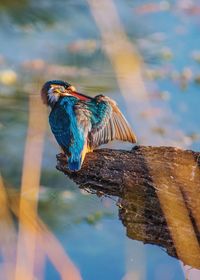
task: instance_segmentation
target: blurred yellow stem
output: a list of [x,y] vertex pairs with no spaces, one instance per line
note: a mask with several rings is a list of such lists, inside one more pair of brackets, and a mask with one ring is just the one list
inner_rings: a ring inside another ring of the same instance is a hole
[[30,280],[34,280],[34,261],[35,257],[36,235],[35,227],[32,226],[30,235],[30,224],[27,224],[24,213],[28,213],[28,215],[32,218],[33,222],[37,217],[37,205],[40,181],[41,165],[44,140],[45,135],[46,123],[46,117],[44,113],[44,108],[38,95],[29,95],[29,119],[27,136],[26,141],[24,157],[22,178],[21,189],[20,204],[19,217],[19,231],[17,247],[17,254],[16,269],[15,280],[24,280],[22,279]]
[[[44,257],[48,257],[59,273],[62,280],[80,280],[82,279],[79,271],[67,255],[60,243],[47,227],[40,219],[39,217],[35,218],[29,215],[29,211],[23,213],[23,223],[25,223],[29,229],[32,234],[33,227],[37,237],[37,246],[38,254],[42,255],[42,261],[44,261]],[[17,194],[10,196],[10,205],[11,209],[16,216],[19,217],[19,210],[18,195]]]
[[15,260],[16,246],[15,247],[16,241],[16,232],[11,214],[9,207],[9,205],[6,191],[1,174],[0,177],[0,225],[1,229],[0,234],[0,244],[1,254],[3,259],[3,263],[0,274],[0,278],[3,279],[3,278],[7,280],[13,279],[13,272]]

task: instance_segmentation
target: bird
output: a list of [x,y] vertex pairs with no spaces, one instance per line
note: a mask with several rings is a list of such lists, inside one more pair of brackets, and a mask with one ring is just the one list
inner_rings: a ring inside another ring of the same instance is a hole
[[41,93],[41,97],[44,104],[50,107],[49,122],[52,131],[58,144],[66,157],[67,163],[67,167],[69,171],[79,171],[83,163],[86,154],[99,147],[100,145],[105,144],[113,140],[127,141],[131,143],[136,143],[136,137],[129,124],[113,99],[101,94],[94,97],[91,97],[77,91],[76,88],[69,83],[61,80],[51,80],[53,81],[48,81],[42,86]]

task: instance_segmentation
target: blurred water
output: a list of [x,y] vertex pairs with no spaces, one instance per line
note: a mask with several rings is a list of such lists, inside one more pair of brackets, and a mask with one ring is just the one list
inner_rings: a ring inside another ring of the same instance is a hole
[[[118,101],[121,109],[128,118],[127,109],[121,96],[111,64],[102,49],[100,35],[86,1],[82,0],[72,1],[34,1],[18,1],[0,2],[0,79],[1,121],[0,125],[1,133],[0,155],[2,174],[7,184],[13,187],[19,187],[21,179],[21,173],[28,114],[28,93],[38,93],[43,82],[48,79],[65,79],[71,82],[84,92],[93,95],[100,93],[110,96]],[[160,1],[166,4],[166,9],[157,10],[142,6],[150,1],[128,1],[117,0],[116,4],[120,18],[131,41],[135,44],[144,60],[147,73],[145,81],[148,89],[149,97],[153,109],[146,116],[142,104],[138,111],[136,124],[132,119],[132,124],[136,129],[140,144],[154,144],[161,135],[163,146],[168,143],[165,137],[169,131],[173,131],[173,141],[183,147],[199,150],[200,146],[200,136],[198,107],[200,102],[199,83],[195,82],[200,75],[200,58],[194,58],[194,51],[200,52],[200,39],[198,35],[200,26],[199,14],[192,14],[190,6],[185,8],[181,6],[181,1]],[[171,273],[168,279],[184,279],[183,273],[178,260],[167,255],[163,249],[154,245],[145,245],[141,242],[130,240],[126,237],[124,228],[118,218],[118,210],[113,200],[104,197],[103,202],[95,196],[82,194],[71,181],[55,170],[56,161],[55,156],[58,150],[49,131],[46,138],[41,183],[41,199],[39,205],[39,212],[42,218],[49,226],[80,270],[84,279],[90,280],[107,279],[122,279],[127,270],[127,264],[131,259],[127,257],[126,246],[132,249],[132,270],[136,267],[138,256],[134,253],[139,250],[143,256],[140,263],[145,279],[163,279],[162,266],[170,269]],[[152,127],[148,135],[144,134],[139,130],[145,130],[145,118],[153,118],[160,114],[160,122],[157,127]],[[59,279],[58,274],[49,263],[46,267],[45,279]],[[196,1],[190,1],[192,5],[196,5]],[[102,213],[93,218],[94,213]],[[151,1],[156,5],[159,1]],[[162,111],[166,112],[163,118]]]

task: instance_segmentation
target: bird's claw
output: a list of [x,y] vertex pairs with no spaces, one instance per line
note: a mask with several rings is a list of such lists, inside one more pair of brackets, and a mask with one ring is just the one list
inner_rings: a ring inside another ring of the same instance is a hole
[[60,153],[56,155],[57,160],[61,161],[65,161],[66,162],[68,158],[65,154],[61,153]]

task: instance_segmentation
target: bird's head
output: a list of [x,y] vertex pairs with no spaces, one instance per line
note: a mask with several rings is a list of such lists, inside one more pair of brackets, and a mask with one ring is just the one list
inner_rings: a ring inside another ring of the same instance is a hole
[[51,80],[53,81],[49,81],[44,84],[41,91],[41,96],[44,104],[53,107],[60,97],[73,96],[81,100],[88,101],[92,99],[92,98],[88,96],[81,93],[77,92],[75,87],[68,83],[64,81],[58,80]]
[[45,104],[48,106],[54,106],[57,101],[58,101],[60,97],[73,95],[73,93],[76,93],[76,89],[70,84],[66,82],[59,80],[51,80],[53,81],[49,81],[44,84],[41,91],[41,96],[44,104]]

